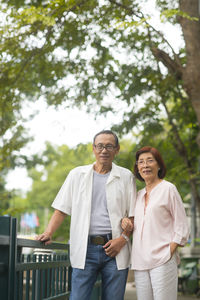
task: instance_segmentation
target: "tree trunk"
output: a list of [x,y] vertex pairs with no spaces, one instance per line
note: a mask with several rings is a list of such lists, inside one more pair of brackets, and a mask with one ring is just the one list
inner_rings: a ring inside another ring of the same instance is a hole
[[[186,48],[186,64],[182,79],[183,79],[184,88],[191,102],[193,107],[196,114],[199,125],[200,125],[200,21],[190,20],[186,18],[181,17],[179,20],[182,30],[185,42]],[[191,17],[199,19],[200,17],[200,4],[199,0],[179,0],[180,10],[186,13]],[[200,132],[197,141],[200,148]]]
[[[194,109],[200,127],[200,0],[179,0],[179,5],[182,12],[186,13],[187,17],[177,17],[178,21],[182,29],[183,35],[185,41],[186,53],[186,64],[182,66],[179,59],[175,54],[174,58],[170,57],[166,52],[156,47],[151,47],[151,51],[157,60],[162,62],[168,69],[168,71],[174,75],[176,80],[182,80],[184,89]],[[198,145],[200,149],[200,131],[197,140]]]
[[191,189],[191,192],[193,196],[194,197],[198,212],[200,213],[200,197],[198,191],[198,184],[194,178],[194,173],[189,180],[190,185]]

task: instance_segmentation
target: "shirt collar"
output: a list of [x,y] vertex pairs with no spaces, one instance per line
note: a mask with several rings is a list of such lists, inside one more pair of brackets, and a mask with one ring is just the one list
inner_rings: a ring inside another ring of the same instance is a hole
[[[120,177],[119,167],[114,163],[112,163],[112,168],[110,172],[110,176],[108,176],[112,178],[115,177]],[[93,167],[95,163],[94,161],[94,163],[86,166],[82,170],[83,173],[91,173],[89,172],[93,171]]]

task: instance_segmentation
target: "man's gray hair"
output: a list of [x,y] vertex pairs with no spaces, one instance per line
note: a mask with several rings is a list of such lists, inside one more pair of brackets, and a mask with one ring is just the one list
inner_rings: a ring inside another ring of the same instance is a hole
[[118,147],[119,143],[118,137],[117,136],[113,131],[109,130],[103,130],[99,132],[94,136],[93,141],[93,145],[95,145],[95,143],[96,137],[102,134],[109,134],[114,136],[115,140],[115,146]]

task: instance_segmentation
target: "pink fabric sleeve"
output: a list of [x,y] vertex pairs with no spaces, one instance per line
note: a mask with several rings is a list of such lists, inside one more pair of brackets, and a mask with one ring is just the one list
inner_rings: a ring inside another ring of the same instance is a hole
[[172,215],[173,219],[174,236],[172,241],[182,246],[183,246],[187,243],[189,236],[190,233],[187,218],[185,211],[185,210],[181,197],[179,193],[174,185],[173,184],[170,190],[170,211]]

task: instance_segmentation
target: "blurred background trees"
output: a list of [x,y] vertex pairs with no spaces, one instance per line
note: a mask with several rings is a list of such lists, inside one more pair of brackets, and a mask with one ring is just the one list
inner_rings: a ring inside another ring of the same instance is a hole
[[[29,209],[49,206],[70,169],[78,165],[91,162],[89,145],[80,145],[71,150],[66,146],[57,149],[48,143],[43,154],[27,157],[21,154],[20,149],[26,145],[31,137],[24,130],[24,121],[21,114],[25,101],[34,101],[41,96],[50,106],[80,107],[87,106],[88,111],[93,114],[122,113],[118,124],[113,124],[113,128],[122,138],[125,133],[132,133],[132,141],[123,141],[122,149],[117,161],[121,165],[132,169],[134,152],[141,146],[151,144],[159,149],[166,161],[168,169],[168,179],[177,185],[183,197],[192,196],[196,207],[200,210],[199,134],[200,116],[200,24],[199,19],[200,9],[198,0],[154,1],[134,0],[107,0],[103,1],[87,0],[17,1],[0,1],[2,23],[0,27],[1,38],[0,59],[1,70],[0,79],[0,122],[1,126],[0,177],[1,208],[9,210],[15,201],[26,204]],[[26,194],[26,200],[21,200],[18,194],[5,189],[6,176],[10,169],[18,165],[27,167],[33,182],[32,189]],[[177,44],[172,38],[173,30],[177,37]]]

